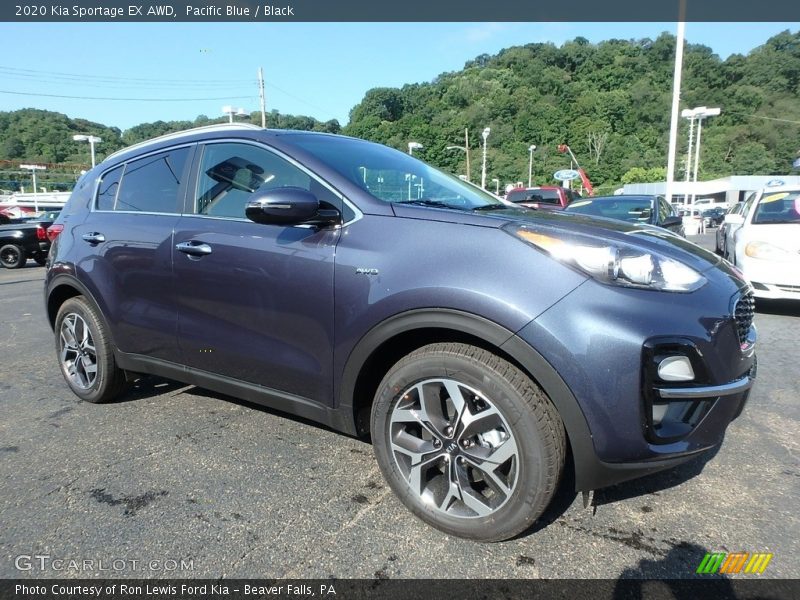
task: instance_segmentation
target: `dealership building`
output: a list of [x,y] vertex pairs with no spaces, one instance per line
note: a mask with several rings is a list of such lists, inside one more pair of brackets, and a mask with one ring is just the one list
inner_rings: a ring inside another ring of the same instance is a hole
[[[788,176],[772,175],[770,176],[733,176],[707,181],[690,182],[678,181],[674,182],[672,190],[673,202],[682,202],[691,203],[693,194],[695,199],[700,198],[712,198],[717,202],[724,201],[731,205],[743,200],[748,193],[771,185],[795,185],[800,187],[800,176],[794,175]],[[666,195],[666,182],[627,184],[623,186],[622,193],[628,195]]]

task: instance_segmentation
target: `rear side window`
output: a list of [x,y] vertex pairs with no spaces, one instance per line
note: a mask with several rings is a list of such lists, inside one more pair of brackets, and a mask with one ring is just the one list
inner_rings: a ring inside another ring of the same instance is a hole
[[98,210],[114,210],[115,202],[118,189],[124,166],[120,166],[106,173],[101,179],[98,191],[97,206]]
[[98,195],[97,208],[101,210],[108,210],[132,212],[178,213],[182,210],[179,194],[186,169],[190,149],[185,147],[167,151],[129,162],[105,175],[101,183]]

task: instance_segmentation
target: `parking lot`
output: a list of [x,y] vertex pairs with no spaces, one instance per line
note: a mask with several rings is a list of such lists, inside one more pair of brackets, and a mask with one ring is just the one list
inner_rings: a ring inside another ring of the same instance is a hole
[[[154,378],[142,380],[124,400],[103,406],[81,403],[66,387],[59,372],[42,301],[43,270],[30,261],[24,270],[0,270],[1,349],[0,383],[0,577],[164,577],[409,578],[549,578],[692,577],[706,552],[767,552],[775,554],[762,577],[789,578],[800,572],[800,525],[796,503],[800,485],[800,359],[800,306],[784,303],[759,304],[756,322],[759,332],[759,377],[744,414],[730,426],[726,441],[711,462],[699,460],[668,472],[596,492],[592,508],[584,509],[581,497],[563,491],[533,531],[507,543],[477,544],[445,536],[416,520],[392,495],[379,473],[370,445],[301,420],[197,388]],[[713,231],[695,240],[713,248]],[[35,555],[49,556],[46,560],[25,559]]]

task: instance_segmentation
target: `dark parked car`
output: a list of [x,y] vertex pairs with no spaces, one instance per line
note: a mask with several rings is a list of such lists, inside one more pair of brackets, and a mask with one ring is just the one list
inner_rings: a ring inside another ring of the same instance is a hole
[[39,219],[19,219],[17,223],[0,225],[0,266],[11,269],[23,267],[29,258],[33,259],[40,265],[44,265],[50,246],[50,241],[47,236],[47,229],[53,222]]
[[49,257],[44,296],[62,373],[73,392],[90,403],[113,400],[140,374],[156,374],[306,417],[352,435],[371,436],[379,466],[392,489],[413,513],[446,533],[484,541],[507,539],[527,529],[546,509],[568,464],[577,491],[592,490],[680,464],[721,444],[727,425],[743,411],[755,373],[753,302],[748,284],[718,256],[659,229],[579,215],[519,209],[399,151],[362,140],[326,134],[226,125],[168,135],[115,153],[82,177],[54,227],[61,229]]
[[728,208],[717,207],[702,211],[702,216],[704,220],[704,224],[706,228],[715,227],[719,227],[724,220],[724,216],[728,213]]
[[581,197],[580,195],[570,189],[565,188],[561,186],[540,186],[542,187],[516,188],[509,190],[505,197],[509,201],[525,207],[546,210],[562,210],[571,202]]
[[603,217],[635,223],[653,225],[661,227],[679,235],[685,236],[682,218],[678,216],[673,207],[661,196],[614,195],[616,196],[601,196],[575,201],[566,208],[566,212]]

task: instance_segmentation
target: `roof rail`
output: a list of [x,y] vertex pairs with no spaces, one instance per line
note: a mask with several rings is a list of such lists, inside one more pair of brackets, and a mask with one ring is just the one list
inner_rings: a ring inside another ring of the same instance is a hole
[[233,130],[261,130],[263,127],[250,123],[224,123],[202,126],[169,133],[125,147],[111,154],[104,159],[107,160],[134,149],[145,147],[149,145],[168,140],[182,137],[186,135],[208,131]]

